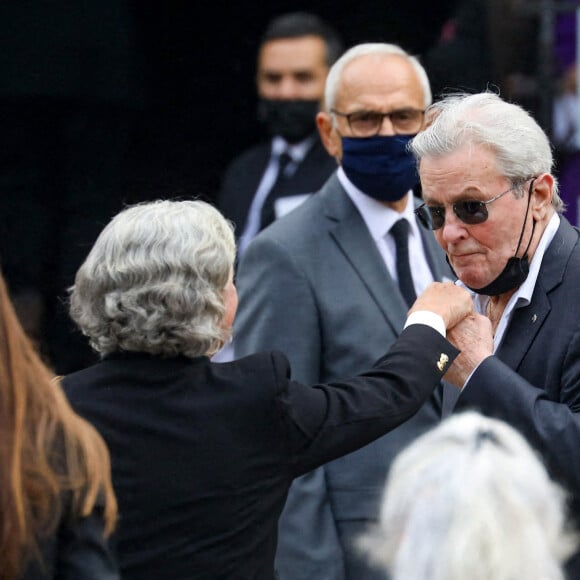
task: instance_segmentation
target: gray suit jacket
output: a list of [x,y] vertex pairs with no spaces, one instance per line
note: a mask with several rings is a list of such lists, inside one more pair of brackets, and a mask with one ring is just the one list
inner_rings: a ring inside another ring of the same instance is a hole
[[[362,218],[334,174],[318,193],[292,212],[265,229],[250,245],[239,266],[237,280],[240,302],[234,330],[236,357],[273,347],[282,351],[289,357],[295,379],[307,384],[349,376],[367,367],[380,357],[402,329],[408,310],[396,282],[392,279]],[[336,460],[294,482],[280,522],[277,565],[281,580],[360,580],[384,578],[383,574],[369,567],[356,550],[352,542],[378,514],[380,500],[391,459],[404,445],[438,421],[439,416],[431,406],[424,406],[412,419],[386,436],[358,451]],[[450,275],[443,253],[430,231],[422,230],[425,251],[436,279]]]

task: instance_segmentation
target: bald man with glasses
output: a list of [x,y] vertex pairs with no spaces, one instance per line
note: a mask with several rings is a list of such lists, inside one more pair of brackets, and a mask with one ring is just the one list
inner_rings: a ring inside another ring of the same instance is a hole
[[[421,220],[433,231],[460,283],[472,292],[475,310],[489,317],[494,334],[492,342],[481,339],[479,325],[464,324],[449,336],[463,349],[452,372],[444,376],[457,392],[456,396],[446,387],[442,406],[445,414],[472,408],[504,420],[519,430],[541,455],[553,477],[568,489],[576,525],[580,526],[580,354],[580,231],[567,221],[553,170],[552,144],[537,122],[523,109],[490,92],[470,95],[450,95],[434,105],[428,113],[434,120],[428,128],[413,139],[411,147],[418,160],[425,204],[415,211]],[[577,553],[566,569],[570,579],[580,578],[580,557]]]
[[[294,378],[315,384],[325,379],[344,377],[376,360],[386,345],[391,344],[400,333],[411,301],[431,282],[451,275],[442,250],[436,243],[432,231],[421,225],[413,210],[421,203],[412,190],[418,183],[415,160],[406,146],[424,126],[425,110],[432,100],[427,74],[417,60],[396,45],[371,42],[350,48],[331,68],[326,80],[324,110],[317,115],[318,132],[328,153],[337,161],[337,169],[322,188],[302,205],[267,228],[250,243],[239,264],[237,277],[240,305],[234,327],[234,344],[237,357],[269,346],[284,351],[292,363]],[[280,580],[385,580],[385,572],[373,568],[355,546],[357,538],[377,519],[384,484],[391,460],[402,447],[439,421],[439,411],[427,404],[409,421],[369,446],[324,466],[294,481],[280,521],[276,565]]]

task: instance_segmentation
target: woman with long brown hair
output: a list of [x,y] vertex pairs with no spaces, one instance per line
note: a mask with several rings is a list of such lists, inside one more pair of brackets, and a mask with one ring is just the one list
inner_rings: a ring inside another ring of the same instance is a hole
[[107,448],[98,433],[71,409],[57,379],[41,360],[17,319],[3,278],[0,273],[0,580],[46,580],[56,578],[70,580],[115,580],[119,578],[117,567],[106,541],[115,524],[117,506],[110,478],[110,464]]

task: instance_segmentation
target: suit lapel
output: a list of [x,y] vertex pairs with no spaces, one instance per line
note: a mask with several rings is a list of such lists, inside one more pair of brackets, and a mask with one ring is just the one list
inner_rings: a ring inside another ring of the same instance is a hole
[[532,301],[527,307],[520,308],[515,310],[505,335],[504,339],[497,352],[497,356],[511,368],[517,371],[520,364],[545,319],[551,310],[551,306],[545,290],[541,286],[539,279],[536,285]]
[[389,274],[382,258],[360,214],[340,184],[338,178],[334,175],[319,194],[322,198],[326,217],[333,222],[329,229],[329,233],[335,242],[365,286],[369,294],[380,308],[395,334],[399,334],[403,328],[408,308],[400,295],[398,288]]
[[530,304],[526,307],[515,310],[502,343],[497,353],[498,357],[516,371],[551,309],[550,292],[561,283],[572,251],[578,240],[578,234],[564,217],[560,217],[561,221],[560,226],[554,238],[546,250]]

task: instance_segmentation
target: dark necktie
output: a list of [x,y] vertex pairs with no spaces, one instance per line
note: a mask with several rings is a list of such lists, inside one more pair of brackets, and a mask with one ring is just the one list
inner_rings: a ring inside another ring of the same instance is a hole
[[409,223],[406,219],[399,219],[393,226],[390,231],[394,238],[396,245],[396,267],[399,285],[402,294],[408,305],[410,306],[415,302],[416,296],[412,277],[410,267],[408,245]]
[[260,229],[262,229],[274,221],[275,219],[274,203],[276,198],[276,189],[288,178],[285,172],[289,163],[292,162],[292,158],[286,151],[280,154],[278,161],[278,169],[276,178],[265,201],[261,212]]

